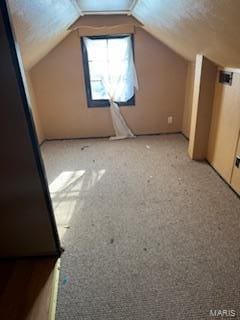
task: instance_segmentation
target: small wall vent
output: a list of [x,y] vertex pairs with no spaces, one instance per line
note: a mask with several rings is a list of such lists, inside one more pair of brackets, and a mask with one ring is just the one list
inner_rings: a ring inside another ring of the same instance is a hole
[[232,84],[233,72],[221,71],[219,73],[219,82],[223,84],[226,84],[231,86]]

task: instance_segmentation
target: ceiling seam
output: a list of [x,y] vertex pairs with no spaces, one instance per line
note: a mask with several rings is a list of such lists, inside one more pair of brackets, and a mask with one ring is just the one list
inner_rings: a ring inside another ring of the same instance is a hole
[[80,6],[78,0],[73,0],[71,1],[76,10],[79,12],[79,16],[83,15],[83,11],[82,11]]
[[128,10],[107,10],[103,11],[82,11],[83,15],[105,15],[112,14],[110,15],[119,14],[129,14],[130,11]]
[[129,8],[129,10],[131,13],[131,15],[133,11],[137,4],[138,0],[133,0]]

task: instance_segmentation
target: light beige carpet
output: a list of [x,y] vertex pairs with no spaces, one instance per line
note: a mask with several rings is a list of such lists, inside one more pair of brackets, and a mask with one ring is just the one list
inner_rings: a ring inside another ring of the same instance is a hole
[[209,313],[211,309],[234,309],[240,314],[240,200],[207,164],[191,161],[187,155],[187,141],[180,135],[161,135],[111,142],[105,139],[50,142],[44,143],[42,148],[55,211],[65,251],[61,261],[60,284],[57,308],[57,320],[103,320],[210,319]]

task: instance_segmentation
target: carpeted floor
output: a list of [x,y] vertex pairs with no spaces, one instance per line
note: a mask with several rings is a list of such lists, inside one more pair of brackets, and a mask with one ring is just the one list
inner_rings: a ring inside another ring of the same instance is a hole
[[52,198],[65,252],[62,256],[57,311],[57,320],[105,320],[210,319],[209,312],[215,309],[234,309],[240,319],[240,200],[207,164],[191,161],[187,155],[187,141],[180,135],[161,135],[111,142],[105,139],[64,141],[44,143],[42,147]]

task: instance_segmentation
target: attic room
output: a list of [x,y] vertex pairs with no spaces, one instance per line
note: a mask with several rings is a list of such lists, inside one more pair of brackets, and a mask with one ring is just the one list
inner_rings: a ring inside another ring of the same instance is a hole
[[178,319],[240,318],[240,274],[240,57],[240,1],[218,0],[101,0],[2,0],[0,4],[0,36],[1,58],[0,62],[2,155],[1,162],[1,198],[0,269],[2,276],[0,282],[0,319],[15,320],[48,320]]

